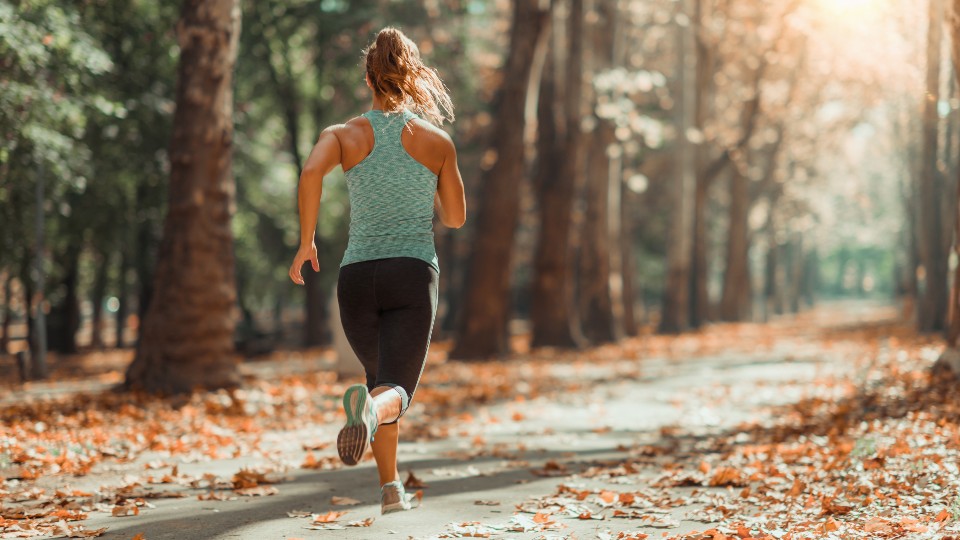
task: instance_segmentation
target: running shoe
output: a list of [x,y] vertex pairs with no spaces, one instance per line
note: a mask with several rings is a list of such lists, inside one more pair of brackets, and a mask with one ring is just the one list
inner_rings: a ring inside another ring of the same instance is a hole
[[346,465],[356,465],[362,458],[370,442],[372,442],[378,425],[373,399],[370,395],[366,386],[362,384],[354,384],[345,391],[343,398],[343,406],[346,413],[346,423],[339,433],[337,441],[338,452],[341,459]]
[[381,490],[381,513],[384,514],[401,511],[412,509],[411,501],[415,496],[406,493],[403,483],[399,480],[382,485]]

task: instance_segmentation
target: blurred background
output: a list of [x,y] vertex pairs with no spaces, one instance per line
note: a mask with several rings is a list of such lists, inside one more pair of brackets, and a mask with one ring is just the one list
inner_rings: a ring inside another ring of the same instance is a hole
[[[235,63],[232,161],[235,190],[232,217],[236,310],[210,308],[209,316],[235,320],[235,349],[247,357],[327,346],[337,332],[330,301],[347,238],[349,207],[341,170],[326,177],[318,229],[319,275],[305,269],[306,287],[294,286],[286,275],[299,241],[296,195],[299,172],[320,131],[370,108],[360,51],[387,24],[402,28],[448,84],[456,106],[457,121],[445,127],[456,141],[467,191],[468,219],[462,230],[435,229],[441,272],[441,299],[434,339],[459,359],[489,358],[532,347],[574,348],[613,342],[648,332],[683,333],[717,321],[763,321],[835,299],[866,298],[899,305],[923,332],[946,332],[956,223],[960,104],[944,0],[237,0],[243,15]],[[178,63],[178,3],[137,0],[1,1],[0,15],[0,368],[12,375],[17,356],[34,358],[34,378],[69,355],[110,352],[131,359],[154,288],[155,271],[170,195],[170,158]]]

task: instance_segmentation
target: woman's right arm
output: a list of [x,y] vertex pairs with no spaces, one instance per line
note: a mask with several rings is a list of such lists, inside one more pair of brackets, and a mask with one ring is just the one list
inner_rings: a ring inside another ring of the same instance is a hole
[[314,271],[319,271],[319,266],[314,239],[319,212],[323,177],[341,163],[341,147],[335,131],[342,126],[330,126],[321,133],[307,160],[301,173],[298,188],[298,200],[300,235],[300,246],[289,271],[289,276],[293,282],[302,285],[304,284],[301,272],[302,265],[309,260]]
[[449,136],[444,136],[444,161],[438,176],[437,194],[435,198],[438,214],[442,223],[446,226],[452,228],[459,228],[464,224],[466,217],[466,209],[464,188],[457,162],[456,148]]

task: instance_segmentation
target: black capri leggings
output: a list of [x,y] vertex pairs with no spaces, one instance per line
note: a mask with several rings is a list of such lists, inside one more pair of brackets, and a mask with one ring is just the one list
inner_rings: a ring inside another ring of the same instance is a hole
[[438,273],[431,265],[421,259],[410,257],[391,257],[348,264],[340,268],[337,286],[338,301],[343,329],[350,344],[364,367],[368,389],[384,386],[396,388],[402,399],[400,416],[406,411],[412,399],[424,367],[436,313],[438,297]]

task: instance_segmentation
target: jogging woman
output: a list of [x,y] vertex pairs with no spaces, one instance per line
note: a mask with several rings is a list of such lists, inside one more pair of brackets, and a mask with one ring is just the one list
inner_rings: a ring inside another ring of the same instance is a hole
[[339,456],[346,465],[355,465],[371,445],[380,477],[382,513],[410,509],[410,496],[406,494],[397,467],[399,420],[412,400],[425,363],[436,312],[439,266],[433,238],[434,209],[445,227],[459,228],[465,222],[465,196],[452,138],[434,125],[453,120],[453,108],[447,89],[434,70],[423,65],[416,45],[398,29],[384,28],[365,51],[366,85],[373,91],[371,110],[343,124],[324,129],[310,155],[300,178],[298,194],[301,244],[288,274],[295,283],[303,285],[301,266],[309,260],[314,271],[320,270],[314,240],[324,176],[340,164],[345,173],[351,207],[348,245],[340,264],[337,291],[341,320],[345,334],[364,367],[367,383],[350,386],[342,397],[347,419],[337,438]]

